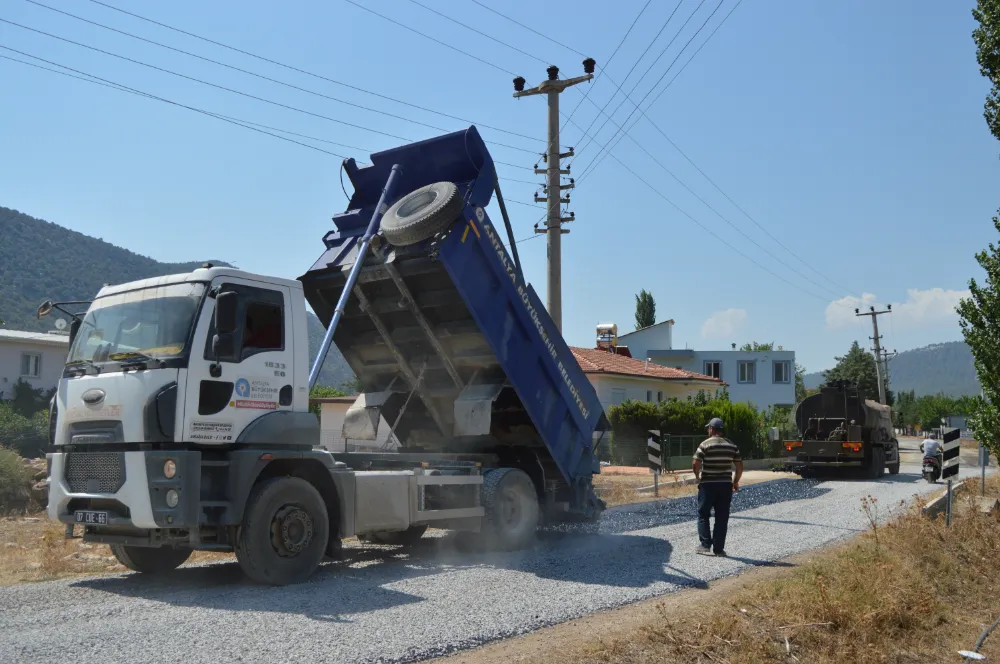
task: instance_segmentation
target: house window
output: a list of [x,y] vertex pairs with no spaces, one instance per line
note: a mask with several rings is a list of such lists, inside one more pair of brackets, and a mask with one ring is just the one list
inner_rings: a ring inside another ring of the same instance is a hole
[[706,361],[704,364],[704,375],[721,380],[721,362],[715,361]]
[[738,383],[756,383],[755,361],[740,361],[738,364]]
[[663,401],[663,391],[658,391],[657,394],[657,402],[659,403]]
[[37,353],[21,353],[21,360],[20,373],[21,377],[36,378],[40,377],[41,354]]
[[790,362],[786,361],[777,361],[773,363],[773,383],[790,383]]
[[653,392],[647,389],[646,394],[646,401],[648,402],[652,402],[652,398]]
[[612,388],[612,405],[620,405],[625,402],[626,398],[626,393],[624,389],[616,388]]

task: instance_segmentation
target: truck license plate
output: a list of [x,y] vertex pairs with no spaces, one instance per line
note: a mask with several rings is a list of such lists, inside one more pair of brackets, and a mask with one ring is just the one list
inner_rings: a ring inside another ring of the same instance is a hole
[[87,525],[107,525],[108,521],[108,513],[101,511],[79,510],[74,513],[76,523]]

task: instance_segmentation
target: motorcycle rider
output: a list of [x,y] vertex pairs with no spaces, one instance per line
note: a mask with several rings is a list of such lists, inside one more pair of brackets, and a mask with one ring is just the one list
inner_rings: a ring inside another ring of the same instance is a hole
[[943,464],[943,453],[941,445],[937,439],[937,433],[931,432],[926,439],[922,441],[920,448],[924,458],[931,457],[936,458],[939,464],[939,466]]

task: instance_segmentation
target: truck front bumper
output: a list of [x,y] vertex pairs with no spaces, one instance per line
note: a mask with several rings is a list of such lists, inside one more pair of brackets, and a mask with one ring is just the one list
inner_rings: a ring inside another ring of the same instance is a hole
[[[78,524],[76,513],[82,510],[106,512],[108,522],[99,526],[87,524],[89,530],[111,532],[121,529],[185,528],[197,525],[197,511],[199,488],[200,453],[185,451],[75,451],[49,454],[50,478],[48,514],[51,519],[67,524]],[[166,478],[162,469],[169,458],[176,466],[176,474],[171,478]],[[177,492],[177,504],[173,507],[168,506],[167,497],[170,491]]]

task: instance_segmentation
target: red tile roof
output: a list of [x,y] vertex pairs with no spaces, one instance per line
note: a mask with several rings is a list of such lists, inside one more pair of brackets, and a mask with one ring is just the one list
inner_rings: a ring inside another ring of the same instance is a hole
[[641,377],[666,380],[693,380],[711,382],[721,385],[723,381],[705,375],[661,365],[632,358],[614,354],[604,350],[570,347],[573,353],[584,372],[588,374],[597,373],[602,373]]

